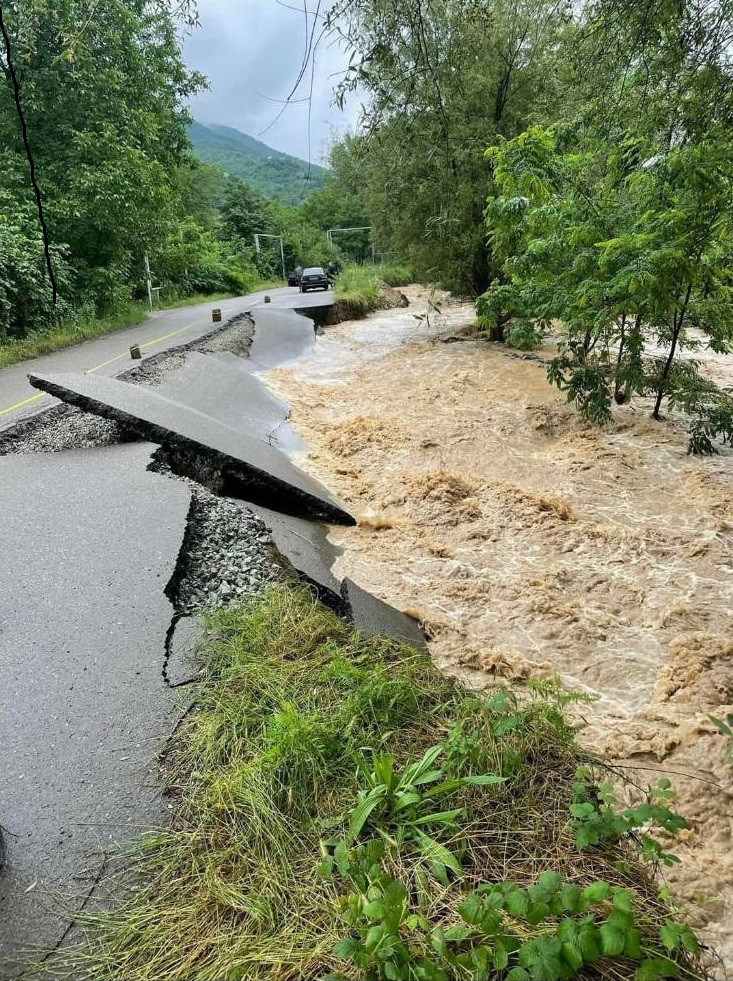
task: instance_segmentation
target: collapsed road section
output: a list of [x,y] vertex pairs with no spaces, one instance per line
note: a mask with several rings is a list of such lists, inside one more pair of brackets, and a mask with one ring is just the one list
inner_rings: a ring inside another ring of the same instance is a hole
[[225,483],[241,484],[246,497],[253,500],[275,500],[279,508],[297,513],[306,513],[341,524],[355,524],[354,520],[318,483],[295,468],[285,456],[245,432],[219,422],[211,416],[169,399],[152,390],[111,379],[77,375],[32,375],[28,376],[32,385],[71,404],[121,424],[141,437],[171,447],[181,455],[190,455],[211,462],[221,471]]
[[[199,667],[190,655],[201,632],[195,613],[258,591],[267,581],[295,574],[341,615],[368,634],[387,633],[415,646],[424,646],[423,634],[412,620],[331,572],[338,553],[319,518],[350,525],[355,521],[324,488],[296,468],[285,453],[303,447],[288,425],[289,406],[272,394],[256,373],[297,357],[316,341],[312,322],[293,312],[253,311],[255,359],[221,350],[203,353],[180,350],[146,360],[122,381],[78,375],[35,379],[74,408],[50,410],[32,432],[27,422],[0,444],[0,482],[4,519],[0,536],[6,561],[0,574],[0,660],[4,673],[0,719],[1,761],[0,825],[6,827],[7,863],[0,875],[0,946],[7,960],[0,968],[0,978],[22,972],[24,949],[58,945],[67,933],[61,910],[72,913],[86,902],[103,873],[110,846],[135,836],[167,812],[156,776],[156,760],[177,720],[194,699]],[[234,501],[212,493],[211,470],[225,473],[218,490],[238,491]],[[94,430],[89,412],[102,418]],[[73,450],[77,437],[86,450]]]

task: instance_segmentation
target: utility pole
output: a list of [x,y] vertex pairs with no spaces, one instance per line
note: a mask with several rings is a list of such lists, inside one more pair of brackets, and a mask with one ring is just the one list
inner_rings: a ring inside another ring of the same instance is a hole
[[149,308],[152,313],[153,309],[152,288],[151,274],[148,254],[145,252],[144,260],[145,264],[147,288],[149,304]]

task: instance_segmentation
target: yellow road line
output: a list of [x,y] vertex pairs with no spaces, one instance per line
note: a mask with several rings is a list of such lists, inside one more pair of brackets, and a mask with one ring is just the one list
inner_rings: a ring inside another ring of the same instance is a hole
[[[139,345],[141,350],[169,339],[195,326],[195,322],[167,334]],[[90,374],[110,364],[127,356],[127,351],[112,358],[107,361],[86,370],[84,374]]]
[[[36,401],[44,397],[48,393],[40,392],[40,393],[17,402],[7,407],[0,410],[0,416],[3,416],[20,408]],[[161,343],[195,326],[196,322],[188,324],[181,328],[162,336],[139,345],[142,350],[153,345]],[[112,363],[125,357],[128,352],[124,352],[108,360],[85,371],[85,374],[90,374]]]
[[88,369],[83,373],[90,374],[112,363],[125,357],[128,352],[125,352],[114,357],[92,368]]
[[18,402],[4,409],[0,410],[0,417],[21,407],[44,397],[48,393],[42,392],[38,394]]
[[163,336],[140,345],[141,349],[161,342],[177,335],[197,325],[193,322],[177,330]]

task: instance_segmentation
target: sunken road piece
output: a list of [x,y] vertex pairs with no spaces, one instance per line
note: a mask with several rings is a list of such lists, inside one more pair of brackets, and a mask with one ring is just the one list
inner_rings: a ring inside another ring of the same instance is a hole
[[255,332],[250,350],[249,365],[250,370],[265,372],[297,360],[310,350],[315,343],[315,326],[313,321],[305,316],[288,310],[273,309],[266,307],[255,307],[250,314],[255,324]]
[[29,380],[31,385],[83,410],[123,424],[141,438],[155,442],[173,450],[192,454],[219,467],[227,481],[240,486],[242,496],[284,512],[299,515],[307,514],[336,524],[354,525],[355,519],[339,505],[320,484],[297,469],[286,456],[264,443],[209,416],[158,394],[154,391],[108,378],[74,374],[30,375]]
[[342,597],[348,606],[353,625],[367,636],[386,636],[396,639],[422,651],[428,650],[424,634],[417,622],[360,587],[350,579],[344,578],[341,588]]
[[306,449],[306,445],[286,423],[291,408],[267,388],[264,383],[249,370],[249,361],[232,354],[200,354],[188,353],[181,368],[166,375],[156,390],[160,395],[210,416],[221,423],[259,439],[284,452]]
[[328,540],[328,528],[322,524],[282,514],[261,506],[250,504],[249,506],[256,515],[262,519],[280,553],[289,561],[297,572],[333,597],[341,599],[341,584],[332,571],[333,564],[343,552]]

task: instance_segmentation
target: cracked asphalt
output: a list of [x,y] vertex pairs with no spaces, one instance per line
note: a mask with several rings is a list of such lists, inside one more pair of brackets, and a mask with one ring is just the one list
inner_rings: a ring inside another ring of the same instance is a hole
[[274,307],[291,310],[309,310],[333,305],[333,291],[302,294],[296,288],[283,287],[260,292],[241,297],[153,313],[142,324],[82,343],[73,347],[0,370],[0,430],[14,425],[20,421],[59,403],[50,396],[33,390],[28,383],[27,376],[31,369],[35,372],[80,372],[107,377],[114,377],[140,363],[130,360],[129,349],[134,344],[139,344],[145,358],[204,336],[218,326],[212,323],[211,311],[214,307],[221,308],[223,321],[254,309],[269,307],[264,302],[265,296],[270,296]]
[[154,445],[141,443],[52,455],[8,456],[0,459],[0,555],[0,635],[2,747],[0,751],[0,811],[5,832],[6,864],[0,879],[0,942],[6,978],[14,976],[13,959],[26,948],[55,944],[66,926],[60,912],[77,907],[101,868],[105,849],[160,821],[162,806],[153,768],[161,743],[176,721],[176,700],[162,684],[164,645],[173,610],[164,590],[174,571],[186,525],[191,493],[184,484],[147,471]]

